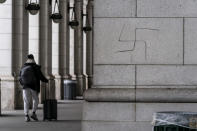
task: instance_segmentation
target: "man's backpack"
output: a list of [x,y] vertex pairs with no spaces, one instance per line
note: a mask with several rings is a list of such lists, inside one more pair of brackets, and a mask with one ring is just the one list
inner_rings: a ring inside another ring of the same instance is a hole
[[19,82],[20,80],[21,85],[30,86],[31,87],[36,85],[36,78],[34,70],[34,67],[29,65],[27,66],[26,66],[22,68],[20,73],[20,77]]

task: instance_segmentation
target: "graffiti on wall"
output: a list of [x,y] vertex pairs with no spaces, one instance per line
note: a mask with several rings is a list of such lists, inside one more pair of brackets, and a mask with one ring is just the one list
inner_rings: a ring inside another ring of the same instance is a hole
[[147,31],[159,31],[159,29],[147,28],[135,28],[134,31],[134,40],[130,40],[122,39],[123,35],[123,33],[125,30],[125,28],[126,24],[124,24],[120,32],[119,38],[118,41],[122,43],[123,43],[127,42],[125,43],[131,42],[132,47],[129,49],[122,50],[116,51],[120,53],[128,52],[132,52],[136,50],[136,44],[139,42],[143,42],[144,46],[144,51],[145,57],[144,55],[146,61],[147,57],[147,40],[139,39],[137,39],[138,37],[137,38],[139,31],[149,30]]

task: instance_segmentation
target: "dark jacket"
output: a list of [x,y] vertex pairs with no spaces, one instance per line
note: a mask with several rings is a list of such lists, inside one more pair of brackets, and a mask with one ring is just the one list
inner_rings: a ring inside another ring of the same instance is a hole
[[[40,90],[40,80],[43,82],[48,82],[48,81],[42,73],[41,70],[41,66],[40,66],[35,63],[25,63],[23,67],[22,68],[26,67],[24,66],[30,66],[28,65],[32,66],[36,77],[36,83],[34,85],[36,86],[32,86],[22,85],[23,87],[23,89],[28,88],[30,88],[38,92],[39,94]],[[20,72],[20,77],[21,75],[21,70]]]

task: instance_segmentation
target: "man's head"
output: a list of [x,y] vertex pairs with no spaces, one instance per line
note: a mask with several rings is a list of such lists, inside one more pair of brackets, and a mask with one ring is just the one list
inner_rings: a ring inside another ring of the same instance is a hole
[[32,54],[28,54],[30,55],[27,55],[27,59],[26,63],[35,63],[34,56]]
[[31,54],[30,54],[26,56],[28,57],[26,58],[30,59],[34,59],[34,56]]

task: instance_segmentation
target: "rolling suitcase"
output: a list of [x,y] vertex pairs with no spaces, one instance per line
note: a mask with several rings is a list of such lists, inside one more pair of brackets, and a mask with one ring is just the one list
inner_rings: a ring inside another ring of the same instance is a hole
[[[57,100],[56,99],[46,99],[46,94],[47,92],[45,87],[45,100],[43,102],[43,121],[47,120],[51,121],[52,120],[57,120]],[[51,94],[49,94],[49,98],[51,98],[50,95]],[[50,88],[48,92],[48,93],[50,92]]]
[[43,112],[44,117],[43,120],[45,121],[46,120],[50,120],[48,121],[53,120],[57,120],[57,100],[55,99],[46,99],[43,104],[44,104],[44,109],[43,107],[44,114]]

